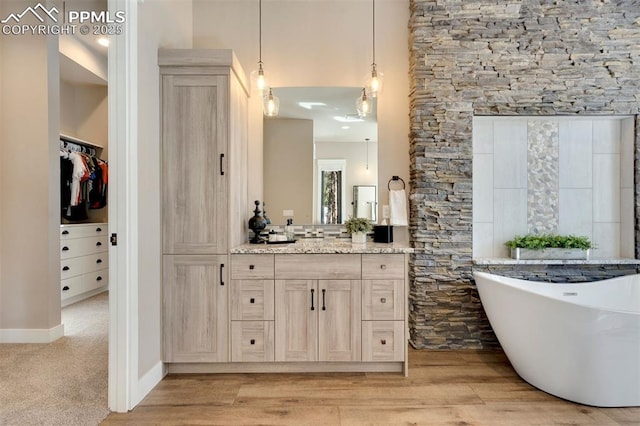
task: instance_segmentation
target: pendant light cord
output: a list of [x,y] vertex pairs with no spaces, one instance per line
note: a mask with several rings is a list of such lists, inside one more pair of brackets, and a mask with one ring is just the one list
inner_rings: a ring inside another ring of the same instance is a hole
[[259,62],[261,65],[262,61],[261,59],[262,49],[262,0],[259,0]]
[[372,27],[373,31],[373,38],[372,36],[373,44],[373,63],[374,65],[376,61],[375,60],[375,0],[372,0],[373,14],[373,23]]

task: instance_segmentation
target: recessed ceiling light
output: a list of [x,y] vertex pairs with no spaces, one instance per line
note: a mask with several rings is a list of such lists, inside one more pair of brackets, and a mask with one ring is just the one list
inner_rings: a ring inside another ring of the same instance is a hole
[[314,107],[322,106],[326,106],[326,104],[321,102],[299,102],[298,104],[302,107],[306,109],[310,110]]
[[99,37],[96,42],[102,46],[107,47],[109,46],[109,39],[105,37]]
[[347,122],[351,123],[356,122],[363,122],[364,120],[355,114],[351,114],[353,115],[339,116],[333,116],[334,120],[341,122]]

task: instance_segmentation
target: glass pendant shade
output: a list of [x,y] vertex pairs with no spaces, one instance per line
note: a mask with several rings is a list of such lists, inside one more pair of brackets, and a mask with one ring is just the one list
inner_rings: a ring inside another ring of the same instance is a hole
[[264,95],[267,91],[269,85],[265,76],[262,62],[258,62],[258,69],[251,72],[252,89],[257,90],[260,95]]
[[273,95],[272,91],[270,88],[268,94],[263,97],[263,111],[265,116],[273,117],[278,115],[279,109],[279,104],[280,102],[278,97]]
[[359,117],[363,118],[367,116],[367,114],[371,112],[371,100],[368,96],[365,89],[363,89],[361,96],[356,99],[356,106]]
[[384,74],[376,68],[377,66],[374,62],[371,66],[371,71],[366,75],[366,79],[365,86],[367,93],[370,97],[376,98],[382,90]]

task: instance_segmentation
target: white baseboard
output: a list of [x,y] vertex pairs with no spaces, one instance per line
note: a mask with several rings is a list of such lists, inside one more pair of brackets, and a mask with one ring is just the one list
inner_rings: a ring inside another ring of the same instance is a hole
[[0,343],[50,343],[64,336],[64,324],[60,324],[50,329],[0,329]]
[[163,362],[160,361],[150,369],[138,382],[137,388],[134,394],[131,403],[133,404],[128,409],[132,409],[139,404],[142,400],[164,377],[169,372],[165,367]]

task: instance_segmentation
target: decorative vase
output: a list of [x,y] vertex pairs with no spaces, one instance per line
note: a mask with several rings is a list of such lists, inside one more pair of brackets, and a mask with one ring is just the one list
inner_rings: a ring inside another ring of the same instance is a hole
[[249,242],[254,244],[264,242],[260,236],[260,232],[265,229],[267,224],[265,219],[260,216],[259,203],[261,203],[257,200],[254,202],[256,206],[254,210],[254,216],[250,219],[248,224],[249,228],[254,232],[254,236]]
[[362,244],[366,243],[366,239],[367,235],[365,232],[356,232],[351,234],[352,243]]

